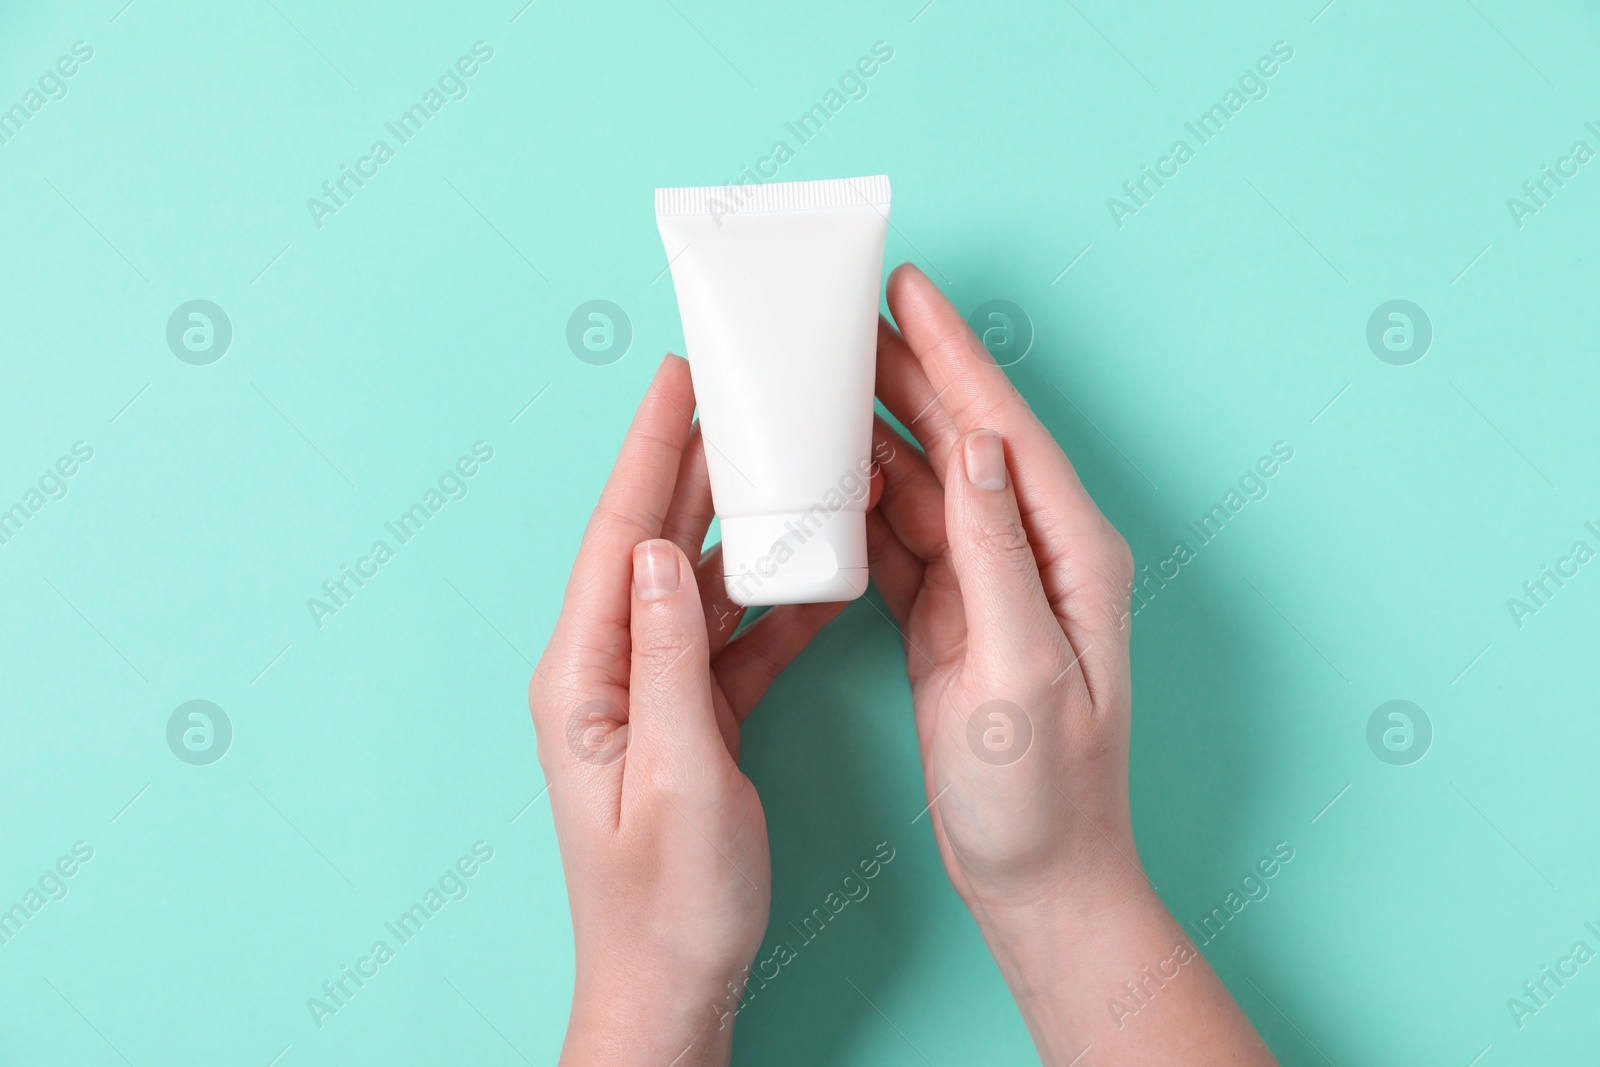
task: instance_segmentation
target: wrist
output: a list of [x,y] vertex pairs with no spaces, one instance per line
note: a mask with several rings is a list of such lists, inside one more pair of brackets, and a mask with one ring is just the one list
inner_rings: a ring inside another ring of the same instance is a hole
[[[1042,928],[1067,928],[1115,912],[1154,893],[1141,865],[1129,819],[1115,811],[1097,812],[1080,834],[1064,835],[1042,847],[1030,848],[1027,858],[1003,874],[981,872],[965,862],[958,885],[964,889],[962,896],[987,936],[1028,938]],[[1073,815],[1084,816],[1081,808],[1073,804]]]
[[668,973],[662,968],[634,967],[587,973],[580,966],[561,1064],[624,1067],[635,1063],[655,1067],[668,1063],[681,1067],[727,1064],[730,1054],[734,1010],[738,1003],[716,977]]
[[1137,974],[1137,962],[1161,945],[1170,952],[1174,939],[1186,940],[1140,869],[1120,860],[1116,870],[1101,868],[1093,874],[1064,880],[1033,898],[998,902],[974,901],[972,911],[1045,1063],[1068,1063],[1095,1038],[1105,1011],[1105,997],[1114,993],[1125,974]]
[[1027,974],[1046,973],[1071,964],[1075,950],[1114,935],[1118,930],[1147,921],[1153,913],[1165,914],[1165,908],[1139,866],[1119,858],[1114,865],[1060,877],[1030,893],[1001,898],[981,896],[970,901],[971,911],[997,959],[1014,964]]

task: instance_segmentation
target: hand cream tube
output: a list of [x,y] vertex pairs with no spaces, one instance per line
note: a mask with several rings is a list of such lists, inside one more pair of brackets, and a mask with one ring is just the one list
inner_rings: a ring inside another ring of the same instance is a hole
[[851,179],[656,190],[656,213],[677,296],[699,412],[715,508],[721,522],[724,580],[729,597],[740,606],[852,600],[864,593],[868,580],[865,523],[872,469],[871,442],[877,316],[890,197],[889,179],[883,175]]

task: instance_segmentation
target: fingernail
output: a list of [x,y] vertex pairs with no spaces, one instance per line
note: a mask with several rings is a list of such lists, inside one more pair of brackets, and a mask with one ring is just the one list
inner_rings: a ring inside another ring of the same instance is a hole
[[965,465],[969,482],[982,489],[993,491],[1005,489],[1008,481],[1002,438],[996,431],[986,429],[975,432],[967,438],[965,446]]
[[677,591],[680,583],[679,570],[675,551],[669,542],[662,540],[653,540],[640,543],[634,548],[633,579],[635,595],[643,601],[659,600]]

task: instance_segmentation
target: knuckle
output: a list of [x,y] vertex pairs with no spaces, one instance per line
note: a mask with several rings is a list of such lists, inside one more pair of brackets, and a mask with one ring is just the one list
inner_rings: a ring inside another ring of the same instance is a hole
[[1125,538],[1113,528],[1109,533],[1104,554],[1107,575],[1114,587],[1120,590],[1133,580],[1135,569],[1135,562],[1131,548]]
[[762,645],[749,649],[749,658],[750,676],[761,684],[766,684],[777,678],[787,664],[787,659],[769,646]]
[[536,730],[536,757],[547,782],[554,778],[558,765],[556,761],[556,754],[552,750],[552,743],[547,730]]
[[1137,575],[1133,555],[1125,540],[1113,530],[1106,550],[1100,554],[1100,562],[1095,569],[1094,600],[1103,606],[1107,625],[1121,631],[1129,614]]
[[644,675],[652,679],[667,673],[676,665],[686,660],[693,643],[684,635],[672,632],[647,635],[635,641],[633,652],[634,662]]
[[537,725],[547,712],[579,697],[587,687],[581,665],[566,656],[552,656],[547,654],[535,668],[528,687],[529,707]]
[[1016,518],[994,519],[979,518],[974,524],[972,534],[974,544],[983,557],[1008,568],[1020,567],[1034,562],[1033,551],[1025,530]]
[[[627,749],[629,715],[621,706],[608,699],[592,699],[567,711],[562,731],[567,749],[579,762],[597,767],[609,765],[621,757]],[[552,739],[550,749],[556,748]]]
[[650,760],[645,773],[653,791],[679,805],[696,794],[698,778],[695,767],[687,760],[680,758],[656,758]]
[[552,717],[551,709],[556,706],[559,698],[552,692],[548,684],[537,673],[530,682],[528,690],[528,705],[531,719],[537,733],[542,734]]
[[536,669],[529,681],[527,692],[528,706],[536,726],[540,718],[541,708],[547,704],[548,700],[547,686],[541,673]]

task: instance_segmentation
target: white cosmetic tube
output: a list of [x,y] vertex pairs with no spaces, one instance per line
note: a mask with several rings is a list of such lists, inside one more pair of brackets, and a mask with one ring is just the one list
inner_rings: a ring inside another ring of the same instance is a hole
[[881,175],[851,179],[655,190],[656,213],[676,292],[705,445],[714,504],[721,523],[724,579],[730,599],[742,605],[845,601],[861,596],[868,583],[865,524],[872,469],[871,441],[877,316],[890,198],[889,179]]

